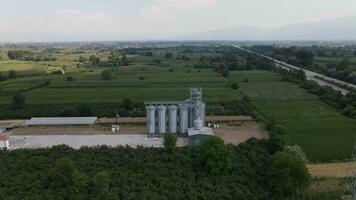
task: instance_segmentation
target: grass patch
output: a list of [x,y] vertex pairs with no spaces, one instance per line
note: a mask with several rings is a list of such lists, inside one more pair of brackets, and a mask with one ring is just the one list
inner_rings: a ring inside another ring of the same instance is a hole
[[265,116],[275,118],[278,123],[286,127],[289,133],[287,137],[288,143],[300,145],[310,160],[317,161],[339,159],[346,159],[350,157],[355,139],[356,125],[356,121],[341,114],[337,111],[318,100],[318,98],[295,85],[288,82],[281,82],[279,75],[273,72],[264,71],[232,72],[230,79],[233,81],[238,80],[249,79],[249,83],[239,83],[241,89],[243,93],[248,95],[256,106]]

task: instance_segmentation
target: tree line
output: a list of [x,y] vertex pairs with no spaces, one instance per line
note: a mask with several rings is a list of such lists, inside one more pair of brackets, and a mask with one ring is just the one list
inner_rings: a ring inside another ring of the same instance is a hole
[[32,52],[27,50],[9,50],[7,54],[8,58],[12,60],[16,60],[33,61],[37,62],[42,61],[56,61],[57,59],[56,57],[50,56],[44,56],[36,55]]
[[154,199],[158,200],[203,199],[264,199],[268,200],[293,199],[303,199],[310,184],[310,177],[303,161],[298,157],[283,150],[277,150],[271,140],[258,140],[254,138],[237,146],[226,146],[220,138],[210,136],[202,145],[181,148],[177,148],[167,144],[174,144],[174,139],[167,141],[165,148],[138,148],[120,147],[112,148],[104,146],[96,147],[82,147],[78,151],[63,145],[45,149],[0,151],[0,172],[0,199],[21,199],[34,200],[51,199],[57,200],[126,199]]

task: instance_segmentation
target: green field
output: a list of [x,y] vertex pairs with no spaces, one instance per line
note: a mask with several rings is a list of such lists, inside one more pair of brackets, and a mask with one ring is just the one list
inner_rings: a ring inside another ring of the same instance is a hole
[[296,85],[286,82],[281,82],[278,74],[272,72],[262,71],[241,71],[237,72],[232,72],[230,79],[234,81],[240,81],[246,78],[250,79],[248,83],[239,82],[242,92],[250,96],[253,103],[265,116],[274,118],[279,123],[288,129],[288,143],[300,145],[307,155],[309,159],[315,161],[320,160],[345,159],[350,157],[356,137],[356,120],[351,119],[344,116],[332,108],[319,101],[317,97],[308,93]]
[[[204,99],[210,105],[223,101],[232,101],[241,100],[241,92],[229,88],[233,82],[238,83],[243,94],[248,95],[259,110],[267,117],[272,117],[289,130],[288,140],[289,144],[297,144],[301,146],[310,160],[321,160],[344,159],[349,157],[355,139],[354,135],[356,131],[356,121],[348,118],[323,103],[315,96],[289,82],[281,82],[281,76],[273,72],[253,70],[249,71],[230,71],[230,77],[226,78],[212,69],[199,69],[191,66],[199,62],[200,56],[221,56],[220,54],[206,53],[183,53],[191,60],[177,60],[176,57],[183,54],[171,49],[162,49],[152,50],[153,56],[144,56],[139,53],[126,55],[130,62],[129,66],[106,67],[86,65],[91,54],[95,55],[106,61],[110,55],[108,51],[87,50],[74,52],[71,48],[50,53],[38,50],[37,54],[44,54],[56,57],[57,61],[0,61],[0,72],[6,75],[9,70],[14,70],[18,73],[18,77],[0,82],[0,88],[6,93],[11,94],[17,91],[23,91],[26,98],[26,102],[29,106],[48,105],[62,105],[88,103],[118,103],[127,98],[137,102],[156,100],[183,100],[189,97],[189,87],[202,87]],[[1,95],[0,104],[4,107],[11,103],[11,95]],[[111,70],[112,80],[102,80],[101,74],[102,70]],[[50,74],[52,68],[62,68],[65,74]],[[332,62],[324,58],[316,58],[316,62]],[[169,59],[164,57],[167,52],[173,52],[173,57]],[[153,59],[161,59],[161,65],[153,63]],[[246,62],[245,58],[237,57],[240,64]],[[81,56],[85,57],[86,61],[81,63],[77,60]],[[49,80],[51,84],[40,87],[36,87]],[[67,76],[72,76],[75,81],[66,81]],[[218,114],[229,113],[222,108],[224,112],[217,110]]]
[[[173,72],[169,72],[168,69],[161,67],[152,67],[148,66],[142,67],[131,66],[120,68],[115,70],[113,79],[108,81],[101,80],[99,73],[78,74],[78,76],[74,75],[75,81],[71,82],[65,81],[64,77],[58,80],[54,80],[48,87],[39,89],[26,93],[27,102],[31,104],[44,103],[102,102],[117,102],[127,98],[138,101],[151,100],[183,100],[189,96],[188,91],[189,87],[200,86],[204,88],[204,97],[209,101],[215,101],[223,99],[230,100],[239,99],[239,94],[226,86],[227,80],[218,74],[209,70],[202,70],[198,72],[192,69],[190,73],[177,69]],[[144,76],[145,80],[139,80],[139,76]]]
[[[178,54],[174,53],[173,58],[169,59],[164,58],[166,51],[156,50],[153,57],[148,56],[128,55],[133,65],[107,68],[102,67],[96,68],[76,67],[76,61],[80,55],[87,58],[92,54],[97,55],[104,60],[109,56],[105,53],[97,53],[89,51],[79,54],[70,54],[65,51],[55,54],[57,60],[44,62],[12,61],[0,64],[0,71],[6,72],[10,70],[15,70],[22,76],[29,72],[36,73],[42,73],[32,77],[24,77],[1,82],[0,87],[6,91],[14,91],[28,88],[33,86],[46,79],[51,81],[49,86],[26,92],[26,103],[30,104],[53,103],[74,103],[119,102],[126,98],[136,101],[155,100],[185,100],[189,95],[189,87],[199,86],[203,88],[204,92],[204,97],[207,102],[215,102],[221,100],[239,100],[241,96],[229,87],[228,80],[210,69],[194,69],[185,65],[192,65],[198,62],[200,56],[208,56],[213,54],[185,54],[191,58],[190,61],[174,59]],[[47,72],[50,67],[65,66],[66,74],[50,75]],[[112,72],[112,80],[102,80],[101,75],[101,71],[106,69]],[[150,65],[155,57],[162,60],[163,66]],[[0,103],[5,104],[10,103],[10,98],[0,98]],[[65,80],[68,75],[74,77],[74,81],[69,82]],[[145,77],[141,81],[140,77]]]
[[30,74],[30,73],[33,74],[46,71],[47,68],[48,67],[43,64],[34,62],[18,61],[5,61],[1,62],[0,60],[0,72],[6,72],[12,70],[19,72]]
[[[343,58],[341,57],[315,57],[314,60],[314,64],[318,64],[319,66],[326,67],[327,64],[337,64],[341,63]],[[356,70],[356,57],[352,57],[347,59],[350,61],[350,69],[355,70]]]

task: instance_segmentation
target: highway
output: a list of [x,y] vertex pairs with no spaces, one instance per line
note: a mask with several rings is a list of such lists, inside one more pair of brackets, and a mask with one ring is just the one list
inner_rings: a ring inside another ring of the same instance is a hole
[[[339,91],[344,95],[345,95],[351,92],[347,89],[342,88],[335,84],[331,83],[332,82],[339,83],[337,84],[347,85],[348,87],[356,89],[356,85],[339,80],[308,70],[289,64],[265,55],[261,54],[257,52],[246,49],[241,47],[237,45],[233,45],[234,47],[239,49],[265,58],[270,60],[274,62],[277,67],[289,70],[293,69],[294,70],[303,70],[305,73],[307,80],[311,80],[316,81],[319,85],[324,86],[329,86],[333,88],[335,90]],[[328,81],[323,81],[326,80]]]

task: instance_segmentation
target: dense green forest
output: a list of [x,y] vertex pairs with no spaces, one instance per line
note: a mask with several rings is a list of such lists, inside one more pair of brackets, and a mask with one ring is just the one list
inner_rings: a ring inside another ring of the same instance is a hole
[[278,152],[280,146],[277,140],[262,140],[252,139],[245,143],[238,146],[225,146],[220,138],[211,137],[202,146],[176,149],[152,148],[140,148],[134,149],[127,147],[110,148],[105,146],[75,150],[65,146],[59,146],[48,149],[0,151],[0,199],[8,200],[87,199],[181,199],[244,199],[248,200],[257,199],[292,199],[303,194],[303,191],[309,186],[309,176],[303,162],[295,156],[286,153]]

